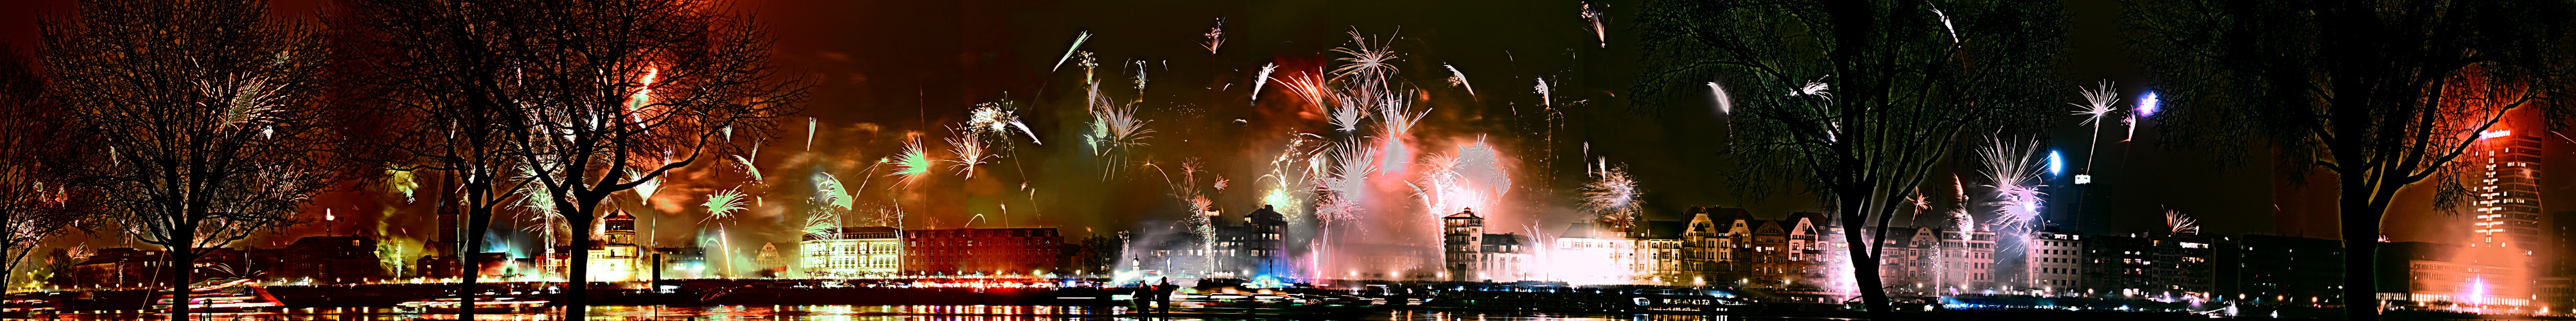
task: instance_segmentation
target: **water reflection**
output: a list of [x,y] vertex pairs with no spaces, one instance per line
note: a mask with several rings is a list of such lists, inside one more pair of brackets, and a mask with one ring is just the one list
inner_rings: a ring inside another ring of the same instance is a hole
[[[901,320],[906,321],[1137,320],[1231,320],[1235,319],[1110,317],[1102,309],[1082,307],[1027,306],[762,306],[727,305],[723,306],[612,306],[592,307],[589,320],[693,320],[716,321],[740,320],[819,321]],[[1361,320],[1390,321],[1543,321],[1568,320],[1681,321],[1783,320],[1778,318],[1652,315],[1599,315],[1465,312],[1387,311],[1369,314]],[[223,321],[365,321],[454,320],[453,314],[411,314],[345,310],[308,310],[274,312],[198,314],[192,320]],[[157,320],[162,317],[129,313],[47,316],[35,316],[35,320]],[[537,313],[481,314],[475,320],[548,321],[560,319]]]

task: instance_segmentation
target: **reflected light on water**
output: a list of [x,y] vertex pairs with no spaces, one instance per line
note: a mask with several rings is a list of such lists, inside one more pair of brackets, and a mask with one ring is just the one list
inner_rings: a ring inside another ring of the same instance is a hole
[[[716,306],[592,306],[590,320],[704,320],[708,321],[749,320],[858,321],[864,320],[983,321],[1058,320],[1211,320],[1198,318],[1142,318],[1101,315],[1109,312],[1101,308],[1046,306],[850,306],[844,305],[780,306],[721,305]],[[1667,315],[1596,315],[1517,313],[1441,312],[1392,310],[1382,313],[1371,313],[1361,320],[1396,321],[1528,321],[1585,320],[1668,321],[1696,320],[1713,321],[1752,320],[1781,320],[1777,318]],[[215,321],[271,321],[294,320],[339,321],[454,320],[453,314],[422,314],[374,313],[359,311],[304,311],[294,312],[230,313],[197,314],[191,319]],[[475,320],[548,321],[561,319],[539,313],[478,314]],[[137,320],[160,319],[155,316],[132,314],[63,315],[54,320]]]

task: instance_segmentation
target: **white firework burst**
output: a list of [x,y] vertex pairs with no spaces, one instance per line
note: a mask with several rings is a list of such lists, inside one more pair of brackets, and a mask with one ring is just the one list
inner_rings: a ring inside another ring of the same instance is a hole
[[971,179],[974,175],[976,167],[989,161],[987,159],[990,155],[983,140],[983,136],[974,134],[971,129],[961,129],[957,136],[946,140],[952,147],[951,151],[958,158],[954,160],[939,160],[954,163],[951,168],[964,178]]
[[1391,44],[1387,41],[1373,41],[1362,35],[1355,27],[1348,31],[1353,43],[1352,47],[1337,47],[1331,51],[1350,56],[1336,59],[1336,60],[1348,63],[1333,70],[1334,79],[1338,80],[1355,75],[1362,76],[1362,79],[1370,79],[1380,81],[1386,76],[1398,72],[1398,68],[1390,63],[1398,58],[1391,49]]
[[1597,214],[1602,220],[1624,224],[1633,224],[1642,193],[1635,181],[1626,170],[1624,166],[1611,166],[1604,161],[1594,170],[1588,171],[1594,179],[1583,186],[1582,191],[1584,208]]
[[2169,228],[2169,232],[2173,234],[2195,234],[2199,233],[2201,229],[2196,220],[2177,210],[2166,210],[2165,217]]
[[1992,139],[1989,145],[1977,150],[1982,167],[1981,174],[1985,174],[1995,192],[1996,202],[2006,205],[1995,210],[1998,216],[1994,223],[1999,231],[2020,231],[2036,225],[2041,193],[2039,179],[2045,172],[2043,163],[2037,155],[2038,145],[2036,139],[2018,144],[2007,142],[2002,139]]

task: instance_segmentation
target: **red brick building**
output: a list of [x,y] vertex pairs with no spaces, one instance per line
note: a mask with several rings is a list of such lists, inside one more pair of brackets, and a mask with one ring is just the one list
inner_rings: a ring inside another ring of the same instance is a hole
[[902,271],[907,274],[1017,274],[1050,273],[1062,268],[1063,237],[1053,228],[1006,228],[994,229],[963,228],[934,230],[903,230],[904,257]]

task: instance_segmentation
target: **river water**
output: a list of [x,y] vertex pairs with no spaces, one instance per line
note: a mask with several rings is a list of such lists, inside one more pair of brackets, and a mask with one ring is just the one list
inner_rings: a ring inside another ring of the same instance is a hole
[[[1100,313],[1089,308],[1037,306],[738,306],[613,306],[591,307],[589,320],[707,320],[852,321],[871,320],[978,321],[1100,320],[1207,320],[1196,318],[1127,318],[1078,315]],[[1698,320],[1732,321],[1749,319],[1741,317],[1647,315],[1598,315],[1405,311],[1387,311],[1365,315],[1361,320],[1384,321],[1527,321],[1582,320],[1669,321]],[[454,315],[430,315],[318,310],[295,310],[280,312],[206,314],[195,316],[191,320],[228,321],[296,321],[319,320],[345,321],[454,320]],[[59,315],[55,320],[116,320],[163,319],[157,316],[126,314]],[[477,315],[476,320],[549,321],[562,319],[537,313]],[[1777,318],[1757,318],[1757,320],[1782,320]],[[38,315],[37,320],[50,319]]]

